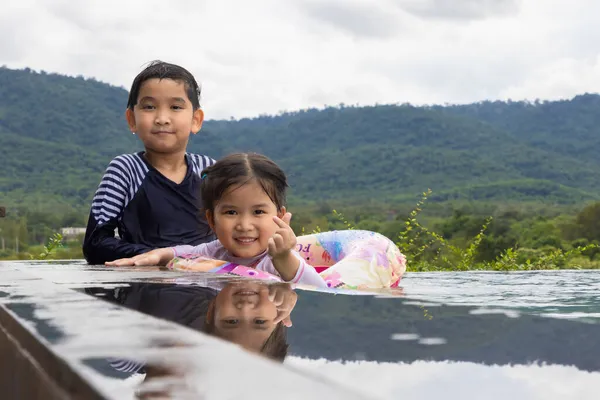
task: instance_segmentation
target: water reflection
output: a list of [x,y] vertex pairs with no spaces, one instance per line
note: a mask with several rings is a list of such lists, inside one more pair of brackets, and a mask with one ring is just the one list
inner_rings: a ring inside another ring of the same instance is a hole
[[[218,285],[207,287],[192,285],[135,283],[126,288],[117,288],[101,294],[125,306],[157,317],[164,318],[237,344],[246,349],[283,362],[288,352],[302,358],[351,361],[364,360],[383,362],[447,361],[468,362],[487,365],[523,364],[548,364],[571,365],[586,371],[600,371],[600,324],[587,323],[583,320],[552,318],[529,312],[519,312],[509,309],[483,309],[478,305],[449,305],[434,302],[420,303],[411,298],[339,295],[312,291],[296,291],[284,284],[268,285],[263,282],[223,281]],[[294,324],[288,332],[286,325],[291,326],[292,309]]]
[[[127,287],[119,287],[114,289],[94,288],[85,289],[86,293],[100,297],[107,301],[157,317],[169,320],[238,345],[247,350],[259,354],[276,361],[283,362],[288,353],[287,328],[292,325],[291,314],[297,302],[298,296],[289,284],[244,280],[236,280],[231,282],[220,282],[209,287],[194,285],[178,284],[133,283]],[[112,368],[123,373],[148,373],[143,363],[121,358],[113,358],[108,360]],[[87,365],[106,371],[101,360],[87,360]],[[149,375],[163,371],[160,367],[155,367]],[[118,377],[121,375],[108,372],[109,376]]]
[[360,296],[329,296],[312,292],[302,294],[302,298],[294,312],[295,326],[288,336],[293,355],[313,359],[341,360],[350,361],[363,360],[410,363],[421,360],[436,361],[465,361],[487,365],[524,364],[538,363],[572,365],[587,371],[600,371],[600,325],[573,320],[551,318],[525,313],[510,317],[503,313],[472,313],[479,308],[472,306],[450,306],[442,304],[422,306],[405,299],[382,299]]
[[[364,398],[445,399],[481,398],[544,399],[596,398],[600,375],[600,324],[596,316],[600,310],[600,274],[588,271],[516,274],[465,273],[457,274],[408,274],[403,281],[404,291],[385,296],[316,292],[287,286],[273,287],[255,282],[242,284],[235,278],[218,279],[152,270],[89,270],[66,266],[60,271],[36,265],[34,274],[61,286],[60,297],[45,296],[44,284],[29,280],[13,286],[9,273],[0,302],[45,335],[50,343],[62,336],[45,328],[41,321],[69,333],[58,349],[78,357],[106,376],[118,376],[106,360],[129,362],[118,382],[138,368],[135,382],[127,381],[141,398],[221,391],[222,396],[244,397],[260,378],[282,370],[269,369],[269,357],[278,359],[276,351],[265,351],[279,326],[285,337],[274,341],[287,348],[284,365],[307,372],[300,375],[321,378],[319,391],[338,383],[352,391],[365,394]],[[191,328],[172,330],[147,319],[126,320],[117,304]],[[271,391],[273,398],[309,398],[296,381],[300,377],[286,374],[292,393],[283,393],[283,379],[275,379],[279,392]],[[243,354],[234,353],[235,346],[218,346],[221,341],[198,335],[195,331],[205,332],[247,349]],[[108,301],[100,304],[89,296],[86,303],[66,288],[78,288]],[[249,353],[261,354],[265,370],[245,361]],[[87,324],[73,325],[71,321],[75,313]],[[261,388],[261,397],[268,398],[269,384]],[[37,306],[32,315],[25,302]],[[99,307],[116,312],[99,313]],[[231,385],[231,376],[236,376],[236,385]]]

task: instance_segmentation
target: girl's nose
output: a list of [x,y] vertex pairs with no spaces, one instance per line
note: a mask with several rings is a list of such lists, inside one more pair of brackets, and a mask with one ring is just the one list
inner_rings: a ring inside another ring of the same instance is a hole
[[242,217],[242,218],[239,219],[237,225],[237,229],[243,231],[251,230],[252,229],[252,225],[250,220],[251,219]]

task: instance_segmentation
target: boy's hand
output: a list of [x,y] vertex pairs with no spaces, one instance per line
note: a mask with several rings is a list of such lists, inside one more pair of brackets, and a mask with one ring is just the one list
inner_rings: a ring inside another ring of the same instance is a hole
[[152,266],[163,265],[167,263],[170,259],[174,258],[174,252],[169,248],[162,248],[160,249],[156,249],[146,253],[142,254],[129,258],[124,258],[112,261],[106,262],[105,265],[108,266]]
[[296,304],[297,300],[297,293],[291,289],[289,284],[273,284],[269,286],[269,300],[274,303],[277,309],[277,318],[274,320],[275,324],[282,322],[287,327],[292,327],[292,322],[290,316],[292,311]]
[[278,228],[271,238],[269,238],[268,245],[268,250],[269,256],[273,259],[279,259],[287,257],[292,249],[294,249],[297,243],[296,235],[295,234],[289,225],[291,220],[292,214],[290,213],[286,213],[281,220],[278,216],[273,217],[274,222],[277,224]]

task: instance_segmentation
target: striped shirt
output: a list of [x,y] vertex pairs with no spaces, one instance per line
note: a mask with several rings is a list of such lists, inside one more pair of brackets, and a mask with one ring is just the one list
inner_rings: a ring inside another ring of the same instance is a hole
[[[202,170],[216,161],[204,155],[186,154],[187,172],[182,182],[178,184],[168,179],[152,166],[143,156],[143,152],[117,156],[109,163],[93,198],[83,248],[84,257],[91,264],[102,264],[107,261],[134,256],[156,248],[184,244],[196,245],[213,240],[214,236],[201,210],[200,186]],[[115,237],[115,229],[119,237]]]

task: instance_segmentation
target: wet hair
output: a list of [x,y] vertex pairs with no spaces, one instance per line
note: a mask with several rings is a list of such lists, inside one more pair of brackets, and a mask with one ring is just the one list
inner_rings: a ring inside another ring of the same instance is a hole
[[231,186],[241,186],[254,180],[258,183],[276,206],[278,211],[285,206],[286,198],[286,192],[288,185],[286,175],[277,164],[267,157],[256,153],[234,153],[223,158],[202,171],[201,197],[203,202],[204,210],[214,212],[216,204]]
[[145,69],[136,76],[132,84],[127,104],[127,108],[132,110],[137,103],[141,87],[143,83],[151,79],[170,79],[175,81],[182,82],[185,86],[187,96],[192,104],[194,110],[200,109],[200,100],[201,90],[194,76],[187,70],[183,67],[158,60],[149,63]]
[[[260,353],[273,360],[283,363],[288,353],[289,345],[287,342],[287,327],[280,321],[260,349]],[[206,315],[206,319],[202,331],[209,335],[220,337],[219,333],[216,329],[214,319],[215,315],[214,310],[216,300],[214,298],[209,304],[208,311]]]

